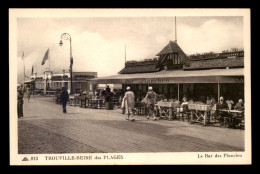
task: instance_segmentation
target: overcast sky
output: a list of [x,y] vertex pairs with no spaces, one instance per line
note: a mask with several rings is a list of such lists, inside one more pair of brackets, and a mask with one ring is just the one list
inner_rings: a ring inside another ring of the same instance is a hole
[[[18,77],[18,84],[23,78],[23,62],[21,57],[24,50],[24,61],[27,75],[31,74],[32,65],[37,65],[36,70],[39,76],[49,65],[49,61],[43,67],[41,63],[44,55],[48,48],[50,49],[50,65],[54,73],[61,73],[64,68],[68,73],[69,65],[69,40],[63,40],[63,47],[59,46],[60,37],[62,33],[69,33],[72,38],[72,52],[74,60],[73,71],[91,71],[98,72],[98,77],[113,75],[117,74],[124,66],[125,56],[125,43],[126,45],[126,60],[139,60],[149,58],[154,58],[157,53],[171,40],[175,41],[175,22],[174,17],[123,17],[113,18],[109,17],[105,18],[89,17],[87,18],[19,18],[17,22],[17,37]],[[191,54],[211,51],[218,52],[234,47],[243,48],[243,17],[177,17],[177,42],[186,54]]]

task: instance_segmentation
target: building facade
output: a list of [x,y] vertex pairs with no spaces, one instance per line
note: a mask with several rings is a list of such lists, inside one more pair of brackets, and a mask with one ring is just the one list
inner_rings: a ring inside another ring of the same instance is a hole
[[[34,90],[42,91],[45,95],[48,91],[52,91],[61,90],[64,86],[68,91],[70,93],[71,86],[71,82],[70,73],[63,71],[63,73],[55,73],[54,75],[53,71],[46,71],[42,74],[44,75],[37,76],[36,74],[31,78],[31,82],[34,86]],[[86,91],[90,90],[90,86],[88,82],[89,80],[93,78],[97,78],[97,72],[73,72],[72,75],[72,81],[73,93],[80,91]]]
[[176,99],[181,100],[185,96],[196,101],[201,100],[206,100],[206,96],[212,96],[217,100],[221,95],[226,99],[236,101],[241,98],[244,99],[244,50],[229,51],[220,53],[209,53],[187,56],[175,41],[171,41],[156,55],[158,57],[144,61],[132,61],[126,62],[125,66],[117,75],[101,78],[97,78],[90,80],[92,84],[107,84],[112,83],[116,84],[120,83],[124,92],[127,86],[131,87],[138,99],[142,99],[145,95],[148,89],[148,86],[152,86],[155,92],[162,95],[168,99]]

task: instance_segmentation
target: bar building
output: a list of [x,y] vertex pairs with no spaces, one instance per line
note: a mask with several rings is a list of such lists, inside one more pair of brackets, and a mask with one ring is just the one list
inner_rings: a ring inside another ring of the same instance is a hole
[[116,75],[112,76],[96,78],[90,80],[90,84],[121,84],[123,92],[125,92],[126,87],[130,86],[139,100],[141,100],[145,95],[148,89],[148,86],[152,86],[154,90],[157,94],[162,94],[169,99],[176,99],[181,100],[185,96],[194,100],[197,101],[204,98],[206,100],[206,96],[213,96],[217,101],[221,95],[226,99],[236,101],[241,98],[244,100],[244,51],[236,49],[219,53],[206,53],[187,56],[177,43],[176,41],[170,41],[156,56],[158,57],[151,59],[146,59],[143,61],[129,61],[125,63],[125,67]]

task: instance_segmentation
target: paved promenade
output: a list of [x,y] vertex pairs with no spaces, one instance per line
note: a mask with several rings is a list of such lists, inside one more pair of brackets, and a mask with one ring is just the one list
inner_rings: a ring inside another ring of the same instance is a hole
[[35,153],[93,153],[114,153],[119,152],[123,153],[136,152],[203,152],[226,151],[244,151],[244,130],[232,129],[208,126],[204,127],[197,124],[190,124],[186,122],[161,120],[156,121],[148,120],[143,116],[136,116],[136,121],[133,122],[125,120],[119,109],[114,110],[96,109],[89,109],[70,106],[67,106],[67,114],[62,114],[62,106],[54,103],[51,97],[40,97],[32,96],[30,103],[24,97],[24,118],[18,120],[18,153],[22,154],[26,153],[30,154]]

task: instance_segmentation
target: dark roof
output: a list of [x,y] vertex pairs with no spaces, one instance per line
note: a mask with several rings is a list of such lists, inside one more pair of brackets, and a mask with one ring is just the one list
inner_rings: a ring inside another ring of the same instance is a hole
[[94,78],[97,76],[93,75],[76,75],[72,78],[81,79],[87,79]]
[[126,74],[139,73],[143,73],[156,72],[160,70],[156,68],[156,66],[157,60],[153,60],[149,61],[145,61],[135,62],[130,62],[125,64],[125,68],[124,68],[118,73],[121,74]]
[[97,72],[72,72],[72,77],[88,77],[86,78],[93,77],[97,77]]
[[178,55],[180,59],[181,62],[185,62],[188,58],[181,48],[179,46],[177,43],[178,42],[173,41],[169,41],[169,43],[155,56],[160,56],[156,65],[156,68],[162,68],[163,65],[165,65],[167,58],[168,55],[172,53],[178,53]]
[[55,75],[51,77],[51,80],[68,80],[69,79],[68,75]]
[[182,49],[181,49],[177,43],[178,42],[173,41],[169,41],[169,43],[155,56],[159,56],[164,54],[175,53],[184,54],[185,56],[185,54]]
[[187,61],[183,69],[186,70],[206,69],[217,68],[235,67],[244,67],[244,58],[242,57],[238,57],[240,58],[233,58],[215,59],[204,60],[194,61]]

